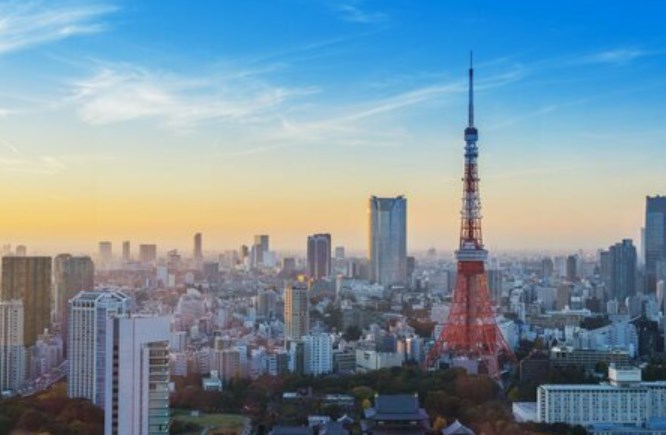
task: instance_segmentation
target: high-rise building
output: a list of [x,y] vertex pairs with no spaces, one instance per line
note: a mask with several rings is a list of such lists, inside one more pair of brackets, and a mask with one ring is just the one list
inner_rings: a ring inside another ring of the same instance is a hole
[[91,258],[87,256],[73,256],[69,254],[60,254],[54,258],[53,267],[54,289],[54,298],[55,318],[60,324],[63,338],[67,338],[67,326],[68,304],[69,300],[76,296],[80,291],[90,291],[94,290],[94,264]]
[[16,248],[16,256],[23,257],[27,256],[27,247],[24,245],[18,245]]
[[239,252],[239,260],[241,264],[243,264],[250,254],[250,250],[247,245],[241,245]]
[[310,319],[309,310],[309,293],[307,287],[299,283],[287,285],[284,292],[284,308],[285,340],[298,340],[304,336],[309,334],[309,323]]
[[218,348],[213,351],[212,360],[212,368],[217,371],[222,379],[227,382],[233,379],[237,379],[242,376],[241,357],[241,351],[236,348]]
[[120,292],[83,291],[69,301],[67,352],[69,361],[68,390],[69,397],[90,399],[97,406],[104,407],[105,401],[112,394],[111,385],[107,383],[107,378],[113,369],[111,357],[113,353],[113,341],[112,326],[109,322],[113,316],[124,315],[130,311],[130,298]]
[[197,232],[194,236],[194,240],[193,257],[196,265],[199,267],[203,264],[203,255],[202,234]]
[[500,305],[502,300],[503,278],[503,270],[500,268],[493,269],[487,269],[487,279],[488,287],[492,302],[496,305]]
[[8,301],[0,301],[0,392],[9,390],[16,391],[25,380],[26,370],[24,339],[23,327],[24,315],[24,308],[22,300],[12,300]]
[[123,241],[122,246],[122,259],[124,263],[131,261],[131,246],[130,241]]
[[345,258],[345,250],[344,246],[339,246],[335,247],[335,259],[338,260],[344,260]]
[[263,266],[265,262],[265,258],[269,251],[269,235],[255,235],[254,239],[254,243],[252,247],[252,263],[254,267],[258,267]]
[[303,335],[302,339],[304,346],[304,368],[305,374],[313,375],[315,376],[333,372],[333,358],[332,351],[333,343],[330,335],[326,334]]
[[284,277],[289,278],[296,272],[296,259],[293,257],[284,257],[282,260],[282,268],[281,273]]
[[547,257],[542,259],[541,264],[541,276],[544,278],[551,278],[554,272],[554,265],[553,260],[549,257]]
[[407,256],[406,226],[407,214],[407,200],[402,196],[391,198],[380,198],[372,196],[369,201],[369,249],[370,279],[382,285],[405,284],[406,280]]
[[255,304],[256,314],[257,318],[262,319],[270,319],[274,317],[277,303],[277,297],[276,293],[271,289],[259,291],[257,295]]
[[46,329],[50,328],[51,308],[51,294],[52,262],[50,257],[10,257],[2,257],[2,282],[0,296],[0,301],[22,300],[24,308],[24,346],[29,347],[35,344],[39,335]]
[[619,301],[624,301],[627,297],[635,295],[637,290],[636,282],[637,270],[637,253],[631,239],[624,239],[621,243],[617,243],[609,248],[609,268],[608,272],[609,280],[608,291],[610,299],[615,299]]
[[331,234],[315,234],[307,238],[307,270],[309,279],[318,280],[327,277],[331,274]]
[[647,196],[646,201],[645,236],[645,242],[644,242],[645,256],[646,290],[653,293],[656,289],[656,265],[659,260],[666,258],[666,196],[657,196],[653,197]]
[[99,248],[98,259],[102,268],[109,268],[111,265],[113,260],[112,249],[112,243],[109,241],[103,241],[99,243]]
[[139,244],[139,261],[145,265],[150,265],[155,263],[157,259],[157,245],[153,244]]
[[135,317],[123,316],[110,319],[111,343],[112,347],[107,349],[107,354],[111,362],[111,370],[106,373],[105,387],[109,393],[109,400],[104,403],[105,421],[105,435],[116,435],[169,434],[169,346],[170,330],[169,317]]
[[566,280],[570,282],[576,281],[578,277],[577,264],[577,257],[574,255],[569,255],[566,259]]

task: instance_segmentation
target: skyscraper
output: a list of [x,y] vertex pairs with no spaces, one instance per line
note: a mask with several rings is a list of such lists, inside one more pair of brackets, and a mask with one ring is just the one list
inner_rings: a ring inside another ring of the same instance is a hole
[[122,259],[125,264],[131,260],[131,248],[130,241],[123,241],[122,246]]
[[318,280],[328,276],[331,274],[331,234],[315,234],[308,237],[307,244],[307,270],[309,279]]
[[19,300],[12,300],[10,301],[0,301],[0,392],[8,390],[15,391],[19,388],[25,379],[26,369],[25,356],[26,354],[23,339],[24,315],[24,309],[23,302]]
[[634,296],[636,293],[637,253],[631,239],[624,239],[621,243],[617,243],[609,248],[609,269],[608,273],[609,279],[608,298],[617,300],[621,302],[630,296]]
[[284,308],[285,338],[288,340],[299,340],[305,335],[309,334],[309,324],[310,320],[309,309],[309,293],[306,285],[300,284],[290,284],[285,288],[284,295]]
[[0,296],[0,301],[22,300],[24,309],[24,346],[29,347],[35,344],[39,335],[43,333],[45,329],[50,328],[51,308],[51,283],[52,263],[50,257],[10,257],[2,257],[2,282]]
[[140,244],[139,247],[139,261],[145,265],[151,265],[155,263],[157,259],[157,245],[153,244]]
[[193,257],[196,265],[201,266],[203,262],[203,257],[202,236],[201,232],[194,235],[194,240]]
[[69,363],[68,386],[68,396],[74,398],[86,398],[92,401],[97,406],[104,407],[106,399],[112,395],[111,384],[107,384],[107,378],[112,371],[113,337],[110,320],[113,316],[124,315],[130,311],[130,298],[120,292],[113,292],[85,291],[80,293],[69,302],[67,351]]
[[109,268],[111,265],[113,260],[112,251],[112,243],[109,241],[103,241],[99,243],[99,248],[98,259],[100,263],[102,268]]
[[330,335],[322,333],[320,334],[307,335],[302,338],[304,346],[304,373],[315,376],[333,372],[333,357],[332,353],[333,343]]
[[576,281],[578,277],[577,264],[577,257],[574,255],[569,255],[566,259],[566,280],[570,282]]
[[656,289],[656,265],[659,260],[666,258],[666,196],[657,196],[653,197],[647,196],[646,201],[645,234],[645,256],[646,290],[653,293]]
[[66,339],[67,335],[66,331],[67,325],[68,304],[69,300],[76,296],[80,291],[90,291],[94,290],[94,264],[91,258],[87,256],[73,256],[69,254],[60,254],[54,258],[53,268],[54,286],[54,296],[55,318],[61,324],[62,332],[62,336]]
[[264,265],[266,255],[269,251],[269,235],[255,235],[254,239],[254,243],[252,247],[252,265],[255,267],[259,267]]
[[382,285],[405,284],[406,280],[406,260],[407,243],[406,238],[407,200],[402,196],[391,198],[380,198],[372,196],[369,201],[369,249],[370,279]]
[[168,350],[170,334],[169,317],[138,317],[120,316],[109,320],[112,339],[112,347],[107,349],[112,369],[106,373],[105,388],[110,394],[104,405],[105,421],[105,434],[118,435],[169,434],[169,354]]

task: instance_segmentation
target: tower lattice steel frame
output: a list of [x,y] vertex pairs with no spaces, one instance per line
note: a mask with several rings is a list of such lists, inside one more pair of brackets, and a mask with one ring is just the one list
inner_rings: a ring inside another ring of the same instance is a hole
[[484,249],[482,240],[478,168],[477,164],[478,154],[478,131],[474,125],[473,76],[474,71],[470,54],[468,125],[464,132],[465,142],[465,162],[464,169],[460,240],[459,248],[456,252],[457,266],[457,277],[450,311],[441,334],[428,354],[425,366],[432,367],[442,356],[463,357],[481,362],[490,376],[497,378],[500,373],[498,358],[502,355],[515,362],[515,357],[499,328],[496,322],[490,299],[485,270],[485,261],[489,253]]

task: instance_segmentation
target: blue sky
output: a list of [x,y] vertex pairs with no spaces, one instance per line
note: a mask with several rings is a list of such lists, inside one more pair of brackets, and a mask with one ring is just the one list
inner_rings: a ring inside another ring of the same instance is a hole
[[136,239],[188,247],[191,233],[204,230],[211,249],[233,247],[260,232],[272,233],[277,248],[298,249],[309,232],[332,231],[337,242],[359,250],[364,248],[366,198],[370,195],[408,195],[411,249],[453,248],[456,240],[465,114],[465,81],[469,49],[474,49],[478,79],[477,122],[480,131],[482,191],[487,244],[493,249],[595,249],[638,234],[646,194],[666,193],[666,130],[662,121],[666,107],[666,33],[663,28],[666,3],[648,0],[637,6],[617,1],[510,2],[380,1],[342,0],[206,1],[13,2],[0,2],[0,177],[3,183],[0,198],[12,212],[1,219],[0,239],[48,250],[72,245],[84,250],[100,239]]

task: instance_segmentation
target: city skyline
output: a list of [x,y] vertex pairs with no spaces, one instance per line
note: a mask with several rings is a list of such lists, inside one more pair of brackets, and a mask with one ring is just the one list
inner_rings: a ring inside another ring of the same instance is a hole
[[[645,196],[658,194],[666,179],[659,166],[666,153],[659,143],[666,135],[659,127],[661,78],[666,65],[658,20],[665,7],[653,1],[640,10],[617,11],[618,5],[586,5],[594,14],[579,13],[574,1],[549,10],[516,1],[504,10],[429,3],[416,7],[406,2],[339,1],[306,2],[291,0],[266,5],[201,3],[188,7],[188,20],[181,19],[178,3],[140,4],[129,2],[1,3],[9,18],[1,30],[0,107],[0,173],[6,186],[2,198],[7,210],[0,219],[0,242],[29,245],[30,253],[95,252],[98,241],[113,240],[117,255],[122,240],[190,251],[192,233],[204,233],[204,250],[232,249],[250,242],[253,234],[270,234],[276,250],[303,250],[308,234],[330,232],[334,245],[365,252],[367,197],[405,195],[409,200],[408,251],[455,250],[458,228],[461,124],[464,120],[466,59],[470,48],[475,49],[479,82],[478,103],[484,207],[488,250],[595,250],[629,237],[639,246]],[[450,35],[464,32],[469,37],[452,42]]]

